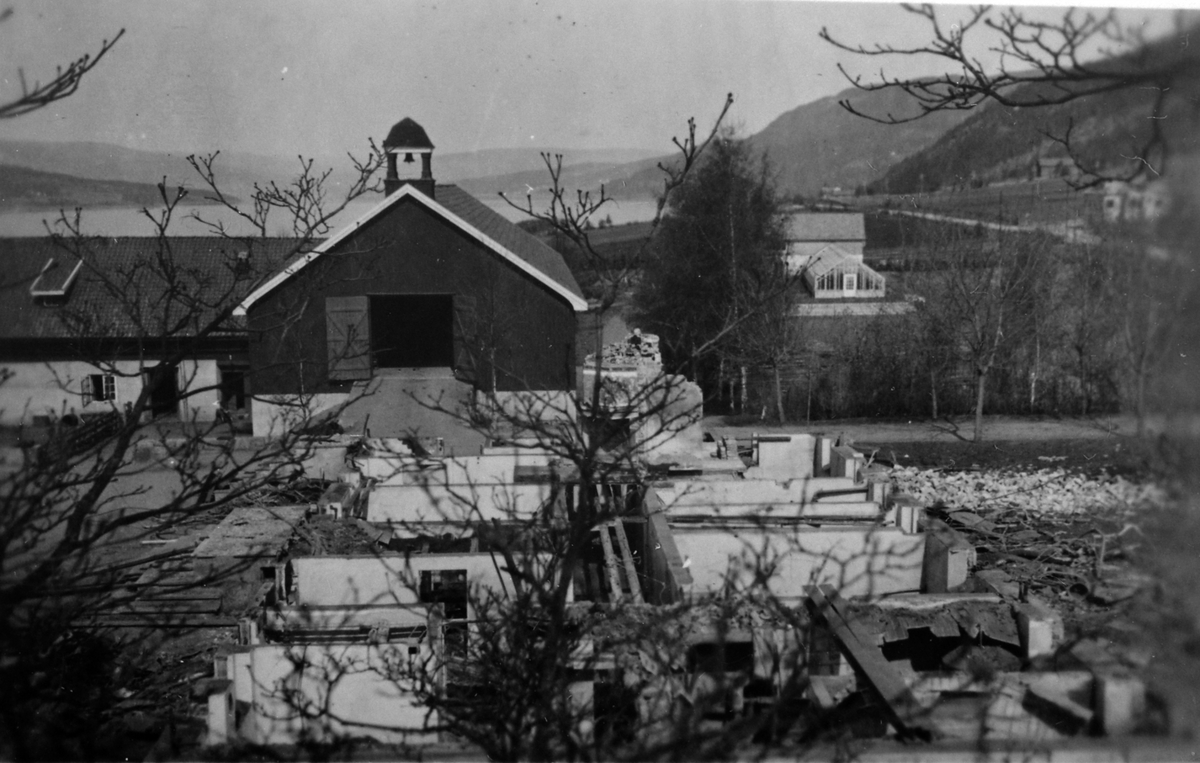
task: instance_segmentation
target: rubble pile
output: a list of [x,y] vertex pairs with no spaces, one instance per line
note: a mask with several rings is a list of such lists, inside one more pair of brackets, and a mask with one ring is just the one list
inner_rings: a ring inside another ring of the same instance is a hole
[[899,491],[910,495],[926,506],[941,505],[970,510],[999,509],[1037,515],[1070,515],[1114,512],[1118,514],[1163,507],[1168,499],[1165,491],[1155,485],[1134,483],[1119,477],[1099,479],[1056,469],[1029,471],[961,471],[923,470],[910,467],[895,467],[890,473]]
[[[624,365],[642,365],[661,366],[662,360],[658,335],[644,334],[638,329],[636,329],[622,341],[606,345],[601,349],[600,358],[603,365],[608,367]],[[597,361],[595,353],[588,355],[585,361],[587,365],[594,367]]]

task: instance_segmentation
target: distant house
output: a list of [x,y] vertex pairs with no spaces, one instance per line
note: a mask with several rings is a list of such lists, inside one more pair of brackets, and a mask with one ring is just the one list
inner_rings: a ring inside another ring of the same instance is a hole
[[[45,237],[0,239],[0,372],[7,376],[0,385],[0,425],[13,426],[70,415],[81,417],[122,409],[142,392],[148,371],[165,359],[182,353],[185,359],[172,379],[154,390],[150,405],[153,414],[212,422],[222,407],[227,411],[249,410],[247,339],[243,323],[235,319],[222,323],[215,332],[201,332],[205,325],[247,293],[263,271],[275,268],[301,243],[291,239],[256,239],[250,242],[212,237],[151,237],[87,238],[63,243]],[[177,266],[164,269],[164,260]]]
[[1121,181],[1112,181],[1106,184],[1103,206],[1105,220],[1110,223],[1123,222],[1152,222],[1162,216],[1166,211],[1169,201],[1169,190],[1166,181],[1156,180],[1148,183],[1137,184]]
[[[577,314],[588,310],[585,298],[560,254],[454,185],[436,184],[432,173],[433,145],[421,126],[409,118],[394,125],[383,145],[389,159],[383,201],[310,252],[281,268],[241,301],[235,314],[245,317],[250,332],[249,359],[254,388],[254,434],[276,433],[298,403],[310,411],[335,407],[384,378],[434,378],[455,396],[472,388],[507,393],[534,391],[568,392],[575,388]],[[420,176],[402,179],[398,169],[412,165]]]
[[1070,157],[1036,157],[1033,162],[1031,175],[1033,180],[1061,178],[1076,179],[1083,174],[1074,159]]
[[789,272],[801,275],[811,295],[818,300],[838,298],[883,298],[886,294],[885,278],[862,262],[866,240],[864,217],[862,213],[842,213],[795,211],[789,215],[787,226],[787,259]]

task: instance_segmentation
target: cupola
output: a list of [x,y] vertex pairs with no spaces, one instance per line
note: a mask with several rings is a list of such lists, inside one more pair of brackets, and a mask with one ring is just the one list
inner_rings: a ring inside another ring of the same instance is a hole
[[[423,127],[412,119],[406,117],[392,127],[383,143],[383,148],[387,155],[387,173],[385,179],[385,194],[390,195],[407,182],[432,198],[434,194],[434,181],[431,169],[432,154],[434,147]],[[416,156],[420,156],[420,176],[416,175]],[[401,177],[399,167],[402,163],[405,168],[405,177]]]

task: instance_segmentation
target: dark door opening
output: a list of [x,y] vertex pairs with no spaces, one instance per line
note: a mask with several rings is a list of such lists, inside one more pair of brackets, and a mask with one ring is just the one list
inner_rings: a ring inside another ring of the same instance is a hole
[[[164,374],[158,381],[157,385],[153,386],[150,393],[150,407],[152,415],[156,417],[177,414],[179,398],[178,369],[172,369]],[[145,384],[154,384],[155,373],[148,371],[144,373]]]
[[453,295],[371,295],[370,300],[370,332],[374,366],[378,368],[403,368],[448,367],[453,366]]
[[246,366],[235,366],[219,365],[221,407],[227,411],[240,411],[246,409]]

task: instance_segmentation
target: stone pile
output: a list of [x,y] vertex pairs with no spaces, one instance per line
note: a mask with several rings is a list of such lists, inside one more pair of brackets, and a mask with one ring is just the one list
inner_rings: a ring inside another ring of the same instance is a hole
[[951,472],[902,467],[892,469],[891,475],[899,491],[914,496],[922,505],[931,506],[940,504],[957,509],[971,510],[994,509],[1040,514],[1068,515],[1113,512],[1122,513],[1165,506],[1167,493],[1157,485],[1133,483],[1120,477],[1095,478],[1058,469]]
[[[661,366],[662,360],[658,335],[644,334],[638,329],[636,329],[622,341],[609,344],[603,347],[600,354],[602,364],[607,367],[635,365],[639,366],[648,365]],[[587,355],[586,363],[594,367],[597,361],[595,353]]]

